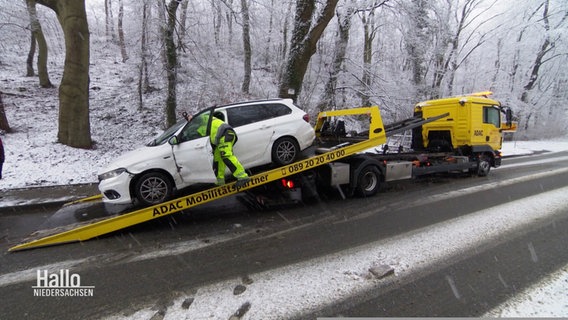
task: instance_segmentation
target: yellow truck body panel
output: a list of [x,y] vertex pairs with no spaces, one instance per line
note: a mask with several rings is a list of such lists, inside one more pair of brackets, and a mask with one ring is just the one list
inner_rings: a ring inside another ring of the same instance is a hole
[[422,133],[423,145],[426,149],[436,140],[451,138],[451,146],[455,149],[464,146],[488,146],[495,150],[500,150],[502,146],[502,134],[503,128],[501,114],[501,106],[500,102],[483,96],[471,95],[467,96],[455,97],[424,101],[416,104],[414,109],[415,113],[421,113],[423,118],[427,118],[448,112],[449,116],[445,118],[426,124],[422,126]]

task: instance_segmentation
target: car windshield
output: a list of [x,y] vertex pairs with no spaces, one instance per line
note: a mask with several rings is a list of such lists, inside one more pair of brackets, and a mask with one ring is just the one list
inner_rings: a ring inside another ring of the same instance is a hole
[[160,145],[164,143],[183,126],[187,123],[187,120],[183,119],[182,119],[172,126],[166,130],[161,134],[147,144],[147,146],[156,146]]

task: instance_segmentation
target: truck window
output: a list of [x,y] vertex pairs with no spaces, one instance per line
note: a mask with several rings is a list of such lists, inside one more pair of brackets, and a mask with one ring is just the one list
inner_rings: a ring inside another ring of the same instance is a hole
[[498,109],[493,106],[484,106],[483,109],[483,122],[487,124],[492,124],[499,128],[501,126],[500,113]]

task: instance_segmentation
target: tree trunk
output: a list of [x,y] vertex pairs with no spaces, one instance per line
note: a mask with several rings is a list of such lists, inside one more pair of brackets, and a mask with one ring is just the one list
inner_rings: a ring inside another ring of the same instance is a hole
[[241,90],[244,94],[249,94],[250,89],[251,75],[251,61],[252,51],[250,41],[250,22],[249,11],[248,7],[247,0],[241,0],[241,5],[243,24],[242,30],[243,34],[244,61],[244,77]]
[[427,10],[428,4],[425,0],[407,2],[409,14],[410,26],[405,36],[406,46],[409,62],[409,69],[412,71],[411,80],[417,90],[415,99],[422,100],[427,96],[425,85],[426,65],[426,50],[425,46],[428,42],[427,30],[428,28],[428,14]]
[[66,55],[63,75],[59,89],[59,119],[58,138],[59,142],[72,147],[85,148],[92,148],[92,142],[90,133],[89,110],[89,32],[84,0],[37,0],[37,3],[44,5],[54,10],[62,27],[65,40]]
[[227,22],[228,36],[228,43],[230,47],[232,45],[233,33],[233,0],[225,0],[223,1],[229,9],[226,13],[225,16]]
[[141,56],[140,54],[141,59],[139,68],[138,91],[139,105],[139,109],[143,109],[143,95],[145,83],[144,76],[146,69],[147,71],[147,66],[146,53],[147,55],[146,41],[147,23],[148,25],[147,16],[148,3],[144,0],[142,14],[142,19],[141,42]]
[[270,7],[269,25],[267,33],[267,37],[265,45],[264,54],[264,65],[268,67],[270,60],[270,48],[272,39],[274,22],[273,23],[274,17],[274,0],[271,0]]
[[543,19],[544,27],[546,34],[545,38],[538,52],[531,71],[530,76],[528,81],[523,88],[523,92],[521,96],[521,101],[528,103],[528,92],[532,90],[536,84],[539,77],[539,71],[544,62],[543,59],[546,54],[552,49],[554,48],[555,44],[550,41],[549,29],[550,29],[548,14],[549,4],[549,0],[544,1]]
[[12,131],[9,125],[8,120],[6,115],[2,98],[2,94],[0,91],[0,130],[10,133]]
[[110,27],[112,23],[111,19],[110,21],[109,10],[109,0],[104,0],[105,21],[105,35],[107,40],[109,39],[110,35]]
[[112,5],[112,0],[104,0],[105,2],[105,16],[106,28],[106,32],[107,42],[110,34],[110,38],[114,43],[116,40],[116,36],[114,28]]
[[362,83],[363,87],[360,94],[361,98],[361,102],[362,106],[371,106],[370,97],[370,92],[372,84],[371,70],[372,60],[373,42],[376,32],[374,29],[374,9],[371,9],[368,15],[365,13],[362,14],[362,20],[364,31],[363,61],[363,68]]
[[121,50],[122,60],[122,62],[126,62],[129,58],[127,53],[123,28],[123,17],[124,13],[123,2],[122,0],[119,0],[119,4],[118,25],[118,32],[119,46]]
[[178,51],[184,50],[185,46],[185,45],[184,41],[187,34],[187,22],[186,24],[187,16],[187,12],[189,1],[190,0],[183,0],[181,4],[181,11],[182,9],[180,20],[180,27],[178,45]]
[[338,37],[336,38],[334,56],[329,77],[326,83],[323,94],[317,107],[318,111],[329,110],[336,109],[337,106],[335,97],[338,77],[345,59],[347,48],[349,41],[349,35],[353,11],[352,7],[349,7],[346,14],[344,15],[337,13],[338,31]]
[[279,87],[279,97],[286,98],[290,98],[297,101],[303,82],[304,77],[310,60],[316,49],[317,44],[327,25],[334,15],[334,11],[337,4],[338,0],[327,0],[320,16],[317,16],[315,24],[312,29],[312,23],[315,13],[315,0],[297,0],[294,31],[292,36],[290,49],[285,69],[284,69]]
[[211,3],[213,11],[214,11],[213,23],[214,33],[214,40],[216,45],[220,47],[220,36],[222,20],[222,9],[221,4],[216,1],[212,1]]
[[48,47],[39,21],[37,16],[36,5],[36,0],[27,0],[26,2],[30,18],[31,30],[38,44],[38,62],[37,62],[40,85],[43,88],[49,88],[54,87],[50,80],[47,68],[48,52]]
[[33,65],[36,48],[36,40],[33,32],[31,32],[30,50],[29,50],[27,59],[26,63],[27,67],[27,72],[26,76],[30,77],[35,76],[35,73]]
[[285,15],[285,19],[283,24],[282,37],[281,53],[281,58],[282,60],[286,59],[286,58],[288,51],[288,45],[287,47],[288,42],[289,18],[291,15],[293,1],[289,1],[288,4],[287,10]]
[[166,122],[168,127],[176,123],[176,103],[177,95],[176,91],[177,81],[177,52],[174,40],[174,34],[176,22],[176,13],[179,3],[177,0],[171,0],[167,7],[167,26],[165,34],[166,65],[166,69],[168,86],[168,92],[166,104]]

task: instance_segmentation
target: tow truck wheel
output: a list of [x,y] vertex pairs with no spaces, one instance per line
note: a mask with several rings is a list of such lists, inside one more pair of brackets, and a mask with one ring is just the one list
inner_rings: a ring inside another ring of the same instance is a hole
[[297,158],[300,152],[298,143],[292,138],[288,137],[283,137],[274,142],[272,149],[272,158],[274,163],[280,166],[287,165],[295,161]]
[[490,160],[487,156],[483,155],[480,155],[478,159],[477,175],[480,177],[484,177],[488,175],[490,171],[491,165]]
[[362,197],[367,197],[375,195],[378,191],[380,186],[380,179],[381,173],[376,167],[372,166],[367,166],[360,171],[358,175],[356,189],[356,194]]
[[135,185],[135,196],[140,203],[144,205],[154,205],[168,200],[172,194],[172,184],[169,178],[165,174],[158,172],[151,172],[145,174],[138,179]]

